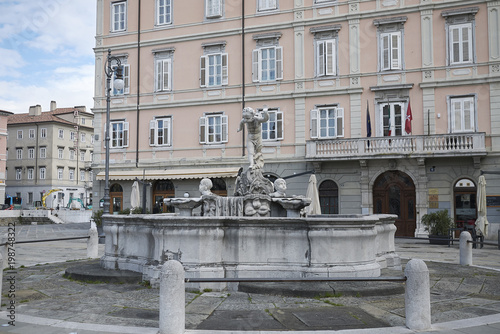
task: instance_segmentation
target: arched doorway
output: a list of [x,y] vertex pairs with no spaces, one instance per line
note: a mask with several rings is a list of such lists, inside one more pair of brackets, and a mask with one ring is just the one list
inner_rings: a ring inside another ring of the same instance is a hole
[[122,210],[123,208],[123,189],[121,185],[116,183],[110,187],[110,213],[118,212]]
[[411,178],[405,173],[398,171],[388,171],[379,176],[376,180],[373,186],[373,210],[375,214],[394,214],[398,216],[395,223],[397,228],[396,235],[413,237],[415,235],[416,223],[416,201],[415,186]]
[[462,179],[455,183],[454,188],[455,209],[454,216],[457,227],[471,229],[475,226],[475,222],[477,218],[477,206],[476,199],[477,191],[476,186],[472,180],[468,179]]
[[338,188],[337,184],[333,181],[327,180],[321,183],[318,190],[319,194],[320,203],[321,209],[321,214],[339,214],[339,207]]
[[226,197],[227,195],[227,190],[225,181],[221,178],[212,178],[210,179],[212,182],[213,186],[211,190],[212,192],[213,193],[219,196],[222,196]]
[[173,182],[169,180],[159,180],[155,182],[153,190],[153,198],[154,200],[153,213],[175,213],[175,208],[171,206],[164,205],[163,198],[175,198],[175,188]]

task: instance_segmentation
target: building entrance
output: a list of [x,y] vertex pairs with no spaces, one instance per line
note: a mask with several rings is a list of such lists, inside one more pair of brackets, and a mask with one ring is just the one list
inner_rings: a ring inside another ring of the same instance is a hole
[[397,229],[396,236],[407,236],[412,237],[415,235],[416,223],[416,216],[415,212],[416,204],[415,186],[411,178],[405,173],[398,171],[388,171],[378,177],[373,186],[373,210],[375,214],[383,213],[388,214],[393,214],[398,216],[395,223]]

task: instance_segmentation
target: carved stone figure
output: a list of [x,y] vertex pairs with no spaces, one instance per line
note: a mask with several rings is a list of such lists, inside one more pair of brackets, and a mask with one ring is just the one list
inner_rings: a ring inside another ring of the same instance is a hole
[[250,167],[252,169],[256,168],[260,169],[264,166],[264,161],[262,153],[262,142],[261,123],[267,122],[269,119],[269,114],[266,106],[262,111],[256,111],[249,107],[245,107],[242,112],[242,119],[238,131],[242,131],[245,124],[247,125],[247,148]]
[[285,194],[286,188],[286,182],[284,179],[280,178],[279,178],[275,180],[274,184],[274,188],[275,192],[271,193],[270,196],[273,197],[284,197],[287,195]]

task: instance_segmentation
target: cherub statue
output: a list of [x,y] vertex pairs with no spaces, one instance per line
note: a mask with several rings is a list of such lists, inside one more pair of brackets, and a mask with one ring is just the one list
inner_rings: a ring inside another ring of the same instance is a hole
[[208,178],[205,178],[200,181],[199,190],[202,196],[207,195],[213,195],[213,193],[211,191],[211,189],[213,185],[212,181]]
[[238,132],[242,131],[245,124],[247,125],[248,132],[247,137],[247,143],[248,157],[250,165],[250,168],[263,168],[264,162],[261,150],[262,150],[262,138],[261,123],[267,122],[269,119],[269,114],[266,105],[262,111],[256,111],[249,107],[244,108],[242,112],[243,117],[240,123],[239,127]]
[[271,193],[270,196],[273,197],[284,197],[287,195],[285,194],[286,188],[286,182],[283,178],[279,178],[275,180],[274,184],[274,188],[275,192]]

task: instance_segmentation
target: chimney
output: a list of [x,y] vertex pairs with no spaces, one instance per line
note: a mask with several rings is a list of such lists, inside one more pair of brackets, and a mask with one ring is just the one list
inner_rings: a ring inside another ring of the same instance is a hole
[[50,111],[55,111],[57,109],[57,105],[56,101],[51,101],[50,104]]
[[84,106],[75,106],[74,108],[80,111],[85,112],[86,112],[86,107]]
[[36,105],[34,106],[30,106],[29,109],[29,115],[32,116],[40,116],[42,111],[41,106],[42,105]]

